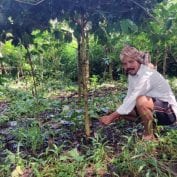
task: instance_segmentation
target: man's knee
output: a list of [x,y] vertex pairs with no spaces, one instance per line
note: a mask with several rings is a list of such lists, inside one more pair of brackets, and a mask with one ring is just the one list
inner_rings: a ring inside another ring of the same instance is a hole
[[136,107],[141,107],[139,106],[145,105],[147,98],[146,100],[146,96],[138,96],[136,100]]
[[136,100],[136,107],[139,108],[145,107],[153,109],[153,104],[154,106],[153,101],[151,97],[143,96],[138,96]]

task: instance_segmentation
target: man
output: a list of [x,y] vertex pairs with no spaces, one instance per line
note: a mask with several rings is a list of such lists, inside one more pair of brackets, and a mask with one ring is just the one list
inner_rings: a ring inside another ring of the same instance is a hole
[[143,140],[150,140],[154,139],[153,126],[154,118],[158,125],[168,125],[172,124],[176,122],[177,112],[177,103],[174,95],[168,83],[159,72],[152,68],[152,64],[148,63],[147,53],[142,52],[133,47],[125,46],[121,52],[120,57],[122,64],[123,68],[128,75],[128,89],[127,94],[122,104],[116,111],[109,115],[104,116],[100,118],[100,122],[107,125],[114,121],[123,119],[135,121],[139,116],[144,127]]

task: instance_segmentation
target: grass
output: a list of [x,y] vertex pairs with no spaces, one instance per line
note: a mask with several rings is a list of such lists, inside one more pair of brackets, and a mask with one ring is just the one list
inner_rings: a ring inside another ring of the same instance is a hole
[[[159,140],[154,142],[145,142],[140,139],[138,135],[138,126],[127,122],[122,122],[105,127],[101,127],[99,124],[94,124],[92,128],[93,132],[91,138],[86,138],[84,133],[83,116],[83,109],[79,107],[76,100],[72,97],[69,103],[67,99],[62,101],[55,99],[50,99],[41,95],[38,103],[30,93],[24,90],[12,89],[6,90],[6,94],[9,98],[10,104],[7,110],[1,117],[1,125],[13,120],[17,122],[17,126],[8,133],[12,135],[10,142],[16,143],[17,148],[13,151],[7,148],[6,135],[2,134],[0,148],[3,153],[3,160],[0,161],[0,176],[4,177],[11,176],[19,176],[25,173],[29,176],[44,177],[86,177],[91,176],[100,177],[105,175],[110,176],[115,176],[126,177],[124,176],[140,177],[144,176],[149,177],[172,177],[177,176],[177,130],[167,127],[158,127]],[[124,96],[124,87],[118,86],[121,91],[108,92],[110,87],[106,85],[106,89],[100,90],[105,87],[98,87],[96,95],[93,94],[89,99],[89,104],[90,116],[94,123],[102,115],[117,107],[116,103],[120,103]],[[96,80],[93,80],[94,87],[96,90]]]

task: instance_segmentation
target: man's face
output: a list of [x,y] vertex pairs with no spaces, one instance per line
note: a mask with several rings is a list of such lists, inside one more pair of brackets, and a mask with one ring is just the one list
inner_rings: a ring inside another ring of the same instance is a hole
[[124,56],[122,63],[123,68],[127,74],[133,75],[137,75],[135,74],[137,73],[139,69],[141,64],[134,59],[130,57],[126,56]]

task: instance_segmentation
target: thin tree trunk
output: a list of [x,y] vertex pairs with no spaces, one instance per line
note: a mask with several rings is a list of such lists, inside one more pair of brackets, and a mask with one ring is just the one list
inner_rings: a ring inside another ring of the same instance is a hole
[[[109,56],[110,53],[113,52],[113,48],[111,46],[107,46],[107,44],[104,49],[105,55],[109,60],[108,59],[108,64],[106,61],[106,68],[104,76],[104,79],[106,79],[106,75],[110,80],[113,80],[113,65],[112,67],[113,63],[112,65],[112,60]],[[107,68],[108,70],[106,73]]]
[[31,59],[31,55],[28,48],[26,48],[27,50],[27,54],[29,62],[31,69],[31,73],[33,80],[34,91],[33,89],[32,91],[33,97],[34,95],[37,99],[38,98],[37,95],[37,86],[35,78],[35,74],[33,64]]
[[20,67],[19,71],[20,69],[20,77],[24,78],[22,77],[24,77],[24,73],[22,67]]
[[77,38],[78,46],[78,89],[79,103],[81,100],[81,98],[83,94],[83,90],[82,87],[83,89],[83,85],[82,81],[83,83],[82,74],[82,64],[81,60],[82,62],[81,53],[81,38],[79,38],[78,40]]
[[[43,72],[44,73],[43,61],[43,57],[41,55],[40,58],[40,65],[42,69],[40,74],[41,76],[41,80],[43,81],[44,76]],[[42,83],[43,83],[43,82],[42,81]]]
[[17,82],[21,81],[20,80],[20,70],[21,69],[17,68]]
[[113,80],[113,72],[112,74],[113,69],[111,68],[113,68],[112,64],[111,60],[108,67],[110,68],[108,68],[109,72],[109,79]]
[[17,82],[21,81],[20,80],[20,78],[23,78],[23,71],[20,65],[18,68],[17,66]]
[[[157,57],[155,57],[155,61],[154,65],[156,70],[158,70],[158,61]],[[159,50],[157,50],[155,54],[157,55],[155,56],[159,56]]]
[[90,70],[89,65],[89,34],[86,30],[86,74],[87,86],[88,88],[90,83],[89,81],[90,75],[90,73],[89,68]]
[[81,72],[82,70],[82,83],[83,81],[82,85],[84,98],[84,110],[85,126],[85,132],[87,137],[89,137],[91,133],[90,128],[90,121],[88,111],[88,85],[89,77],[88,70],[89,72],[88,67],[89,62],[88,60],[86,48],[87,48],[86,37],[84,21],[84,18],[82,18],[81,27],[81,41],[80,50],[80,54],[81,58],[80,56],[82,66],[80,67],[82,67]]
[[3,61],[1,61],[1,74],[4,75],[7,73],[7,72],[4,66]]
[[166,71],[167,59],[167,50],[168,50],[165,44],[165,51],[163,61],[163,75],[165,76],[166,75]]

